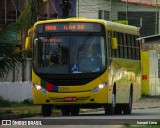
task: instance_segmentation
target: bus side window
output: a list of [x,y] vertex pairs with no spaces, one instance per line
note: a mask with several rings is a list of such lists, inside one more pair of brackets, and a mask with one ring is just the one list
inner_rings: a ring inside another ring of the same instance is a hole
[[128,52],[129,50],[127,46],[127,34],[123,33],[123,53],[122,58],[126,58],[124,57],[129,54]]
[[[116,58],[116,49],[113,49],[111,48],[111,56],[112,58]],[[114,38],[115,37],[115,32],[113,30],[111,38]],[[111,43],[111,42],[110,42]],[[110,44],[111,45],[111,44]]]
[[130,42],[130,38],[129,34],[126,34],[126,39],[127,43],[126,41],[127,45],[127,56],[128,54],[127,58],[130,59],[131,59],[131,49]]
[[118,45],[119,57],[119,58],[123,58],[124,44],[124,40],[123,33],[118,33],[120,34],[119,39],[118,43],[119,41]]
[[[119,45],[120,39],[120,33],[119,32],[115,32],[115,36],[117,39],[118,43],[118,47]],[[118,52],[119,49],[119,46],[118,48],[118,49],[116,49],[115,48],[116,58],[119,58],[119,50]]]
[[135,39],[139,37],[135,36],[134,35],[134,39],[136,43],[136,59],[139,60],[140,60],[140,41],[138,41]]
[[136,60],[136,43],[135,36],[133,36],[131,41],[132,43],[132,59],[135,60]]

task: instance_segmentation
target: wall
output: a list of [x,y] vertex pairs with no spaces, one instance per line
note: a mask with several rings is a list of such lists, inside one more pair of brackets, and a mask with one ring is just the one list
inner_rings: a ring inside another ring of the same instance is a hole
[[15,101],[20,102],[25,100],[26,99],[31,99],[32,97],[32,92],[31,90],[32,86],[31,82],[11,82],[13,83],[9,82],[0,82],[0,96],[1,96],[5,99],[7,99],[11,101]]
[[31,81],[31,74],[32,66],[31,61],[29,58],[27,62],[24,66],[20,65],[15,66],[15,69],[14,70],[10,70],[10,71],[6,73],[4,77],[0,77],[0,82],[12,82],[27,81]]
[[[111,11],[111,13],[112,17],[111,15],[112,20],[117,20],[118,18],[118,12],[126,12],[127,8],[126,3],[122,2],[118,1],[120,0],[115,0],[111,2],[111,7],[110,4],[110,0],[106,1],[108,0],[78,0],[77,3],[77,16],[89,18],[94,18],[94,19],[96,18],[97,20],[98,16],[99,10]],[[132,4],[128,4],[128,11],[132,12],[141,11],[145,11],[143,12],[147,11],[147,12],[151,11],[155,12],[157,8],[143,5]],[[148,16],[149,15],[145,16],[151,19],[152,19],[152,17],[148,17]],[[159,11],[160,11],[159,7],[158,10]]]
[[158,78],[158,52],[154,50],[150,50],[150,70],[149,68],[150,72],[150,76],[149,77],[150,81],[149,79],[150,94],[151,96],[155,96],[160,95],[160,78]]
[[159,96],[160,94],[160,78],[158,76],[158,55],[157,51],[153,50],[148,50],[150,51],[146,51],[142,52],[142,94],[144,95]]

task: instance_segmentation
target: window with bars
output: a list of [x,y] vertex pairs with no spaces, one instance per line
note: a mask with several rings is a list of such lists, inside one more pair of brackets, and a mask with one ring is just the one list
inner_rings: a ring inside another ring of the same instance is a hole
[[[115,49],[109,48],[110,50],[110,57],[115,58],[129,59],[132,60],[140,60],[140,42],[136,41],[137,36],[129,34],[118,32],[112,31],[110,32],[109,32],[111,36],[109,37],[111,38],[116,37],[118,42],[118,49]],[[111,44],[109,44],[109,47],[111,47]],[[111,41],[108,42],[111,43]]]

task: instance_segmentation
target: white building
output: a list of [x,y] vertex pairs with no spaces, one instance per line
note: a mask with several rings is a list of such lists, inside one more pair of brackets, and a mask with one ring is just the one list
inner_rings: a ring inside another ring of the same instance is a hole
[[83,0],[77,0],[77,16],[89,18],[101,19],[110,20],[128,20],[128,22],[130,25],[134,25],[142,28],[142,36],[146,36],[153,35],[159,33],[160,29],[159,27],[160,21],[159,23],[160,0],[157,0],[158,1],[156,4],[156,0]]

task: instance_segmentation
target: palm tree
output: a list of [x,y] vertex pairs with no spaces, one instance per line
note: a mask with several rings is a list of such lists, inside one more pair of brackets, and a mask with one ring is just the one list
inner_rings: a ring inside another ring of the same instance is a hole
[[[13,33],[18,33],[22,31],[26,33],[27,33],[28,29],[32,26],[33,22],[32,20],[33,15],[33,11],[32,0],[31,0],[30,4],[28,4],[23,12],[18,19],[16,23],[13,23],[6,26],[0,32],[0,77],[4,76],[7,73],[12,70],[16,68],[17,70],[19,67],[19,65],[24,64],[22,63],[26,62],[28,57],[31,57],[31,50],[25,50],[23,49],[19,51],[15,51],[14,49],[16,44],[18,44],[18,42],[15,37]],[[22,43],[24,43],[23,41]]]

